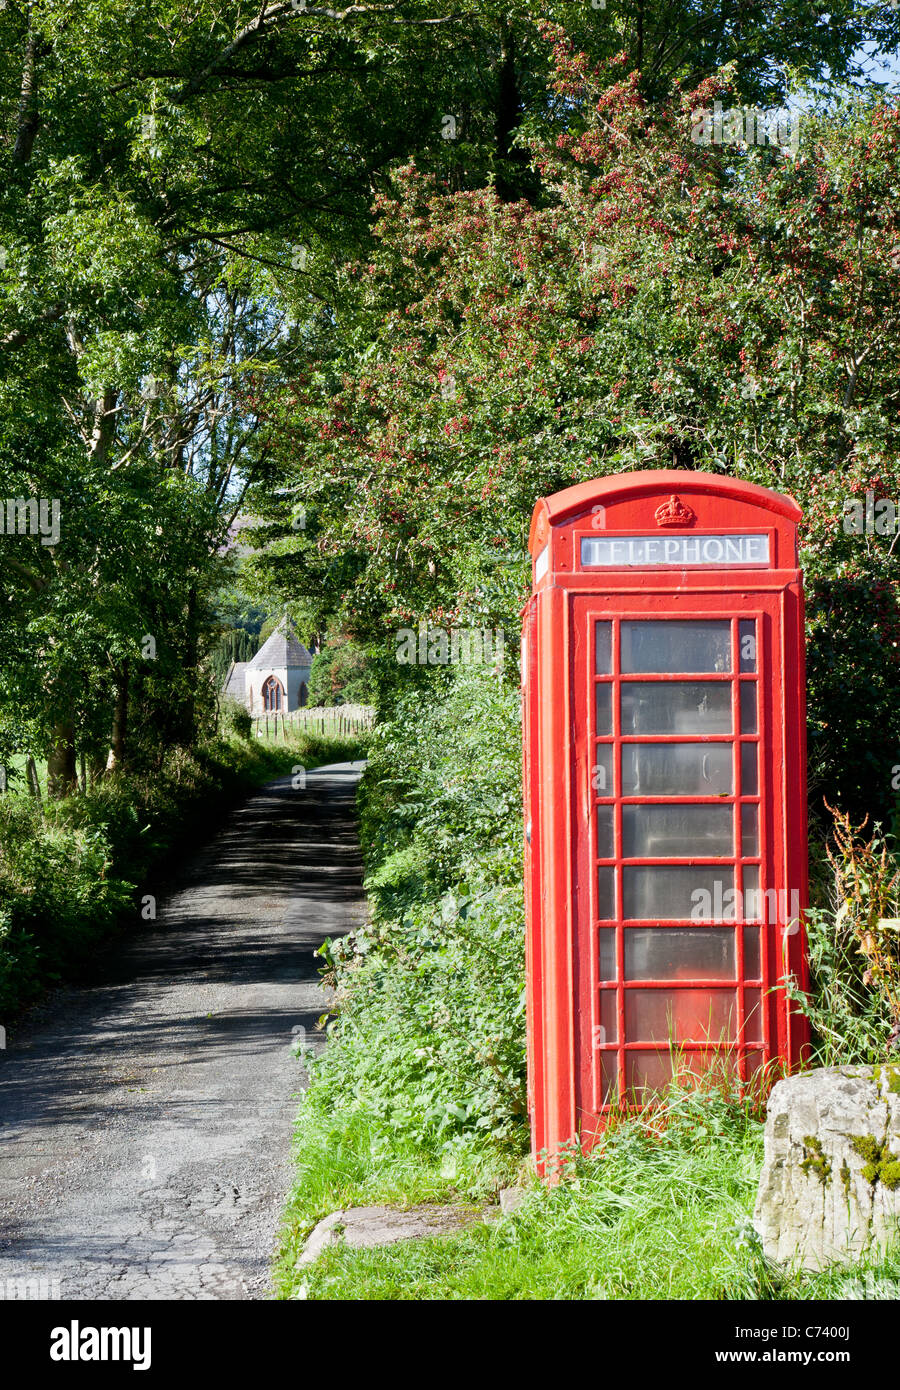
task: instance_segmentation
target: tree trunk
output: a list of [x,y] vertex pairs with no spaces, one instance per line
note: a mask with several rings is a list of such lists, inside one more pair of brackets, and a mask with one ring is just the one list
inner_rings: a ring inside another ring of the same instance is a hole
[[197,732],[197,717],[195,692],[195,679],[198,666],[199,638],[197,623],[198,597],[196,587],[192,586],[188,593],[187,614],[184,630],[185,642],[183,660],[183,668],[195,678],[189,681],[188,692],[182,697],[175,732],[175,736],[178,742],[188,746],[194,742]]
[[128,662],[126,658],[116,676],[116,699],[113,713],[112,742],[106,765],[106,772],[121,769],[125,762],[127,747],[129,683]]
[[77,790],[76,755],[74,737],[74,724],[71,718],[58,722],[53,731],[51,750],[48,759],[48,796],[55,801],[61,799]]
[[514,34],[507,22],[503,20],[500,31],[501,62],[499,70],[496,104],[494,115],[494,134],[495,152],[499,167],[496,182],[497,192],[502,201],[515,201],[527,195],[527,191],[509,167],[514,164],[524,168],[527,158],[525,151],[512,148],[512,137],[521,120],[523,107],[517,71]]
[[39,52],[39,39],[31,25],[30,6],[28,13],[29,29],[26,44],[17,118],[17,133],[12,159],[19,164],[25,164],[31,157],[40,122],[36,98],[36,64]]
[[36,766],[33,756],[28,756],[26,763],[26,772],[29,789],[31,795],[37,802],[39,806],[42,806],[42,801],[39,780]]

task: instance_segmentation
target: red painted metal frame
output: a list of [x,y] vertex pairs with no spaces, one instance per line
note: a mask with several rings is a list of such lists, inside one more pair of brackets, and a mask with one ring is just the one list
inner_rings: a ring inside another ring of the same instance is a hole
[[[627,1040],[624,996],[634,988],[694,991],[697,998],[730,989],[735,1005],[738,1038],[742,1036],[747,989],[762,992],[763,1040],[726,1045],[744,1079],[762,1063],[779,1062],[786,1070],[797,1065],[808,1040],[806,1022],[789,1002],[780,982],[787,971],[807,985],[802,912],[807,902],[803,600],[795,549],[799,509],[789,497],[746,483],[709,474],[659,469],[582,484],[536,504],[529,543],[535,562],[534,594],[524,613],[523,645],[529,1085],[533,1148],[542,1168],[576,1137],[586,1148],[602,1128],[608,1107],[601,1079],[602,1057],[615,1058],[620,1094],[627,1099],[625,1056],[637,1052],[667,1054],[666,1044]],[[625,931],[647,926],[665,932],[697,921],[624,921],[622,909],[623,867],[639,864],[732,866],[736,884],[745,864],[759,863],[763,922],[710,922],[735,931],[736,971],[731,983],[704,977],[625,981]],[[733,744],[732,793],[715,799],[734,808],[732,856],[645,856],[622,860],[622,807],[629,804],[710,804],[711,796],[622,797],[620,748],[627,742]],[[622,735],[618,694],[623,680],[731,682],[731,734]],[[618,639],[623,619],[726,619],[731,625],[731,673],[621,672]],[[582,568],[580,540],[583,536],[761,534],[769,534],[769,564]],[[616,918],[598,924],[596,805],[614,806],[613,855],[602,862],[615,870]],[[595,685],[612,685],[613,733],[598,739],[614,749],[611,795],[593,790]],[[758,805],[758,856],[741,854],[741,745],[756,744],[758,793],[742,799]],[[657,529],[655,510],[674,493],[695,515],[689,527]],[[599,621],[613,622],[612,674],[595,674],[594,634]],[[740,672],[739,621],[756,622],[756,672]],[[739,687],[744,682],[757,688],[757,733],[741,734]],[[616,981],[599,980],[599,930],[615,931]],[[744,979],[744,934],[749,927],[760,932],[762,977]],[[616,996],[616,1042],[600,1032],[600,995],[608,991]],[[682,1044],[685,1056],[721,1052],[725,1044],[707,1039]],[[790,891],[796,892],[802,914],[791,921]],[[775,890],[776,921],[767,921],[771,891]],[[694,994],[678,997],[692,1015]]]

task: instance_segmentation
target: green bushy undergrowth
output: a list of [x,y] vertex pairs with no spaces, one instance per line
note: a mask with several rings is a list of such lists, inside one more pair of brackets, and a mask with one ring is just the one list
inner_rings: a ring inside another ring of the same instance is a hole
[[157,772],[110,774],[88,790],[58,802],[45,802],[43,808],[22,792],[0,795],[0,1019],[6,1021],[48,987],[72,975],[102,940],[133,910],[137,887],[148,871],[176,847],[190,843],[190,835],[213,826],[225,807],[260,782],[289,770],[297,762],[309,767],[321,762],[363,756],[361,742],[303,735],[285,744],[269,745],[231,737],[216,739],[195,750],[173,749]]
[[896,835],[885,835],[880,825],[854,824],[845,812],[828,807],[831,818],[826,837],[817,832],[810,839],[812,866],[811,909],[805,918],[811,989],[803,994],[793,981],[789,987],[793,997],[812,1025],[813,1065],[875,1064],[896,1059],[900,1045],[900,870]]
[[493,1145],[511,1154],[521,1152],[525,1132],[523,922],[521,875],[521,763],[519,692],[481,666],[439,673],[431,690],[410,694],[398,704],[394,717],[375,728],[360,793],[361,831],[373,920],[363,928],[322,949],[336,990],[337,1020],[329,1026],[329,1045],[304,1102],[305,1124],[339,1112],[344,1124],[364,1123],[375,1150],[409,1145],[445,1164]]

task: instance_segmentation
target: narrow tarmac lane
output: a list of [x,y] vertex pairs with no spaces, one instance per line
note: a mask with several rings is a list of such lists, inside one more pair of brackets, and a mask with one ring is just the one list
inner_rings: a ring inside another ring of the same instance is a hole
[[[309,1036],[327,1001],[319,982],[316,946],[358,924],[365,908],[353,802],[362,763],[344,763],[307,773],[305,790],[293,790],[290,776],[271,783],[234,812],[213,840],[179,871],[177,882],[159,884],[158,920],[141,924],[105,956],[96,985],[57,992],[39,1017],[13,1032],[0,1060],[0,1295],[86,1299],[265,1299],[269,1263],[289,1182],[291,1129],[305,1072],[291,1049],[300,1026]],[[38,1281],[30,1291],[10,1281]]]

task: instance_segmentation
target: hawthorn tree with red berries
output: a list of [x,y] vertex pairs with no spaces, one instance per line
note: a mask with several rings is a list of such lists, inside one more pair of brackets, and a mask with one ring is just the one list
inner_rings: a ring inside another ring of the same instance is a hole
[[[843,499],[869,489],[900,500],[896,365],[900,351],[900,110],[882,101],[805,119],[798,155],[771,147],[702,146],[691,141],[692,112],[728,95],[717,78],[650,105],[622,59],[621,80],[605,88],[560,31],[547,27],[555,56],[554,104],[527,135],[541,194],[532,201],[509,202],[488,188],[453,193],[408,165],[378,202],[372,258],[345,270],[339,327],[311,343],[312,366],[266,408],[278,420],[285,499],[267,508],[276,541],[262,563],[270,581],[334,606],[348,630],[369,643],[386,643],[397,627],[418,621],[470,621],[516,631],[529,580],[523,544],[535,498],[583,479],[636,468],[676,466],[730,473],[791,492],[805,509],[804,561],[810,593],[812,776],[883,809],[892,792],[884,760],[900,761],[896,556],[890,537],[845,535]],[[306,531],[290,535],[287,507],[305,505]]]

